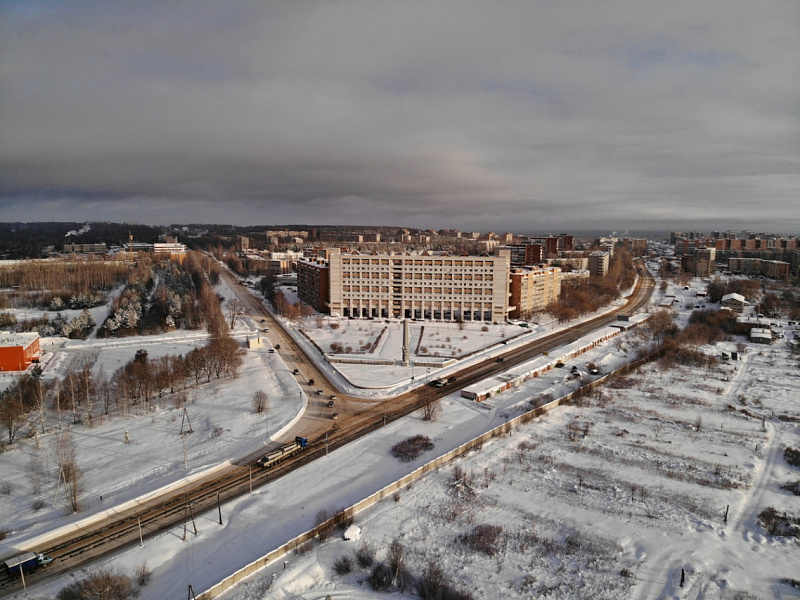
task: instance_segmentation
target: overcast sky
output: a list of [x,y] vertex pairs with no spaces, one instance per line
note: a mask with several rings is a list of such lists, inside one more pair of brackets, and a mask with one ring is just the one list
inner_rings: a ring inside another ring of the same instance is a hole
[[677,0],[375,1],[70,1],[45,2],[0,0],[0,221],[103,220],[151,223],[312,224],[362,224],[523,232],[587,229],[746,228],[800,233],[800,2],[796,0]]

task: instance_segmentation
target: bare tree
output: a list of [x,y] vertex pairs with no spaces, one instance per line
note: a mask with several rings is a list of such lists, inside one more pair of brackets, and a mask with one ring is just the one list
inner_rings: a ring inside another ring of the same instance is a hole
[[45,434],[45,409],[49,394],[52,388],[52,384],[46,382],[41,379],[41,377],[36,377],[34,381],[33,390],[33,395],[40,424],[42,434]]
[[238,315],[244,310],[244,304],[237,298],[231,298],[227,303],[228,314],[230,323],[230,330],[234,329],[236,317]]
[[253,409],[256,414],[261,414],[267,412],[269,409],[269,398],[267,394],[262,390],[258,390],[253,394],[252,403]]
[[66,489],[70,507],[73,512],[80,512],[80,506],[79,501],[81,490],[81,473],[77,463],[75,446],[69,431],[65,431],[54,438],[54,450],[56,461],[60,470],[60,476],[63,480]]
[[442,408],[440,402],[436,399],[432,399],[425,404],[422,409],[422,417],[424,421],[436,421],[438,417],[442,412]]
[[0,400],[0,422],[7,431],[9,439],[9,443],[13,443],[17,433],[24,421],[25,412],[21,400],[17,397],[5,392]]
[[646,329],[651,334],[653,339],[657,341],[662,341],[667,334],[674,328],[673,317],[671,313],[667,310],[662,309],[656,312],[648,319]]

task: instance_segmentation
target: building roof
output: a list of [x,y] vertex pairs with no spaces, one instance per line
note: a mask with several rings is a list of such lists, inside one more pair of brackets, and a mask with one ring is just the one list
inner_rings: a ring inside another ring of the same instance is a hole
[[735,293],[730,293],[723,296],[721,300],[723,303],[727,300],[731,300],[742,303],[746,303],[746,299],[742,295]]
[[39,333],[22,333],[0,332],[0,347],[14,347],[18,346],[27,347],[37,339],[39,338]]

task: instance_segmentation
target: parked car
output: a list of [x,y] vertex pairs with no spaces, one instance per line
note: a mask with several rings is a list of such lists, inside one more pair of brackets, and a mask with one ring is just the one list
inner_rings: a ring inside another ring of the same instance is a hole
[[330,400],[333,401],[337,399],[335,398],[337,398],[335,394],[331,394],[329,397]]
[[333,400],[332,400],[328,402],[327,405],[328,408],[333,408],[335,404]]
[[316,393],[321,396],[322,395],[324,395],[324,391],[322,389],[318,389]]
[[309,379],[308,381],[308,385],[313,385],[315,384],[315,380],[313,379]]
[[565,366],[566,365],[562,362],[560,361],[555,364],[556,369],[557,368],[561,368]]
[[294,376],[299,374],[299,369],[295,368],[295,370],[294,368],[292,372]]
[[449,376],[447,380],[448,383],[452,383],[457,381],[457,377],[455,376]]
[[280,350],[281,347],[280,344],[276,344],[275,347],[276,350]]
[[337,420],[339,415],[338,412],[334,412],[331,416],[331,417],[333,420]]

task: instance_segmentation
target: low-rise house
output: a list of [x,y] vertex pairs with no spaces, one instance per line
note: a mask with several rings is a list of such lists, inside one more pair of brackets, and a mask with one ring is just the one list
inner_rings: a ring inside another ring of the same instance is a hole
[[735,293],[731,293],[723,296],[721,300],[721,306],[736,312],[741,313],[746,305],[748,307],[748,303],[742,295]]

